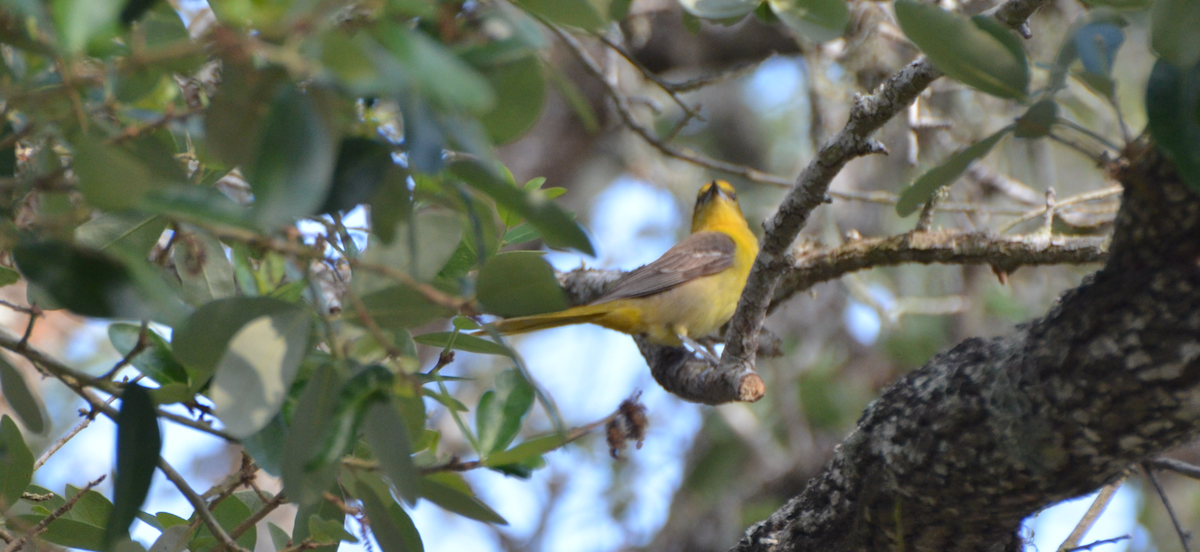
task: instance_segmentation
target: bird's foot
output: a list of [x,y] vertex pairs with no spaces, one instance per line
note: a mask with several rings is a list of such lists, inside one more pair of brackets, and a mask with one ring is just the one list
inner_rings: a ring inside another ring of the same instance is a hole
[[707,361],[714,366],[719,365],[720,360],[712,350],[693,339],[685,335],[678,335],[681,341],[696,354]]

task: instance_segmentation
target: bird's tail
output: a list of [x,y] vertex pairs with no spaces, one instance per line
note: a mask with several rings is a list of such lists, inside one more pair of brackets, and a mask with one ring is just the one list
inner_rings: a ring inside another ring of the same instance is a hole
[[[493,327],[501,334],[510,335],[575,324],[594,323],[605,317],[611,311],[611,304],[602,304],[578,306],[557,312],[505,319],[493,323]],[[481,331],[476,333],[486,333]]]

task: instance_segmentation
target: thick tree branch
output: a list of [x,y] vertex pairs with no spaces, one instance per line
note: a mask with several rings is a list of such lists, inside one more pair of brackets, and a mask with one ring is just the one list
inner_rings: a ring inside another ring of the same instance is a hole
[[[733,319],[719,370],[729,375],[722,380],[736,383],[736,388],[729,391],[740,400],[759,400],[762,390],[742,383],[753,383],[758,337],[779,280],[792,263],[788,257],[789,249],[814,209],[827,200],[827,191],[832,180],[849,161],[860,156],[884,151],[881,145],[869,138],[872,133],[908,106],[940,74],[925,57],[910,64],[885,82],[875,94],[857,97],[845,127],[824,144],[801,174],[773,217],[764,223],[765,233],[759,253]],[[1009,0],[994,13],[1000,21],[1012,27],[1024,26],[1024,20],[1048,0]]]
[[1163,159],[1144,143],[1128,152],[1129,165],[1118,175],[1125,191],[1106,266],[1063,297],[1047,315],[997,339],[968,339],[902,378],[874,402],[822,472],[800,494],[766,520],[751,528],[736,550],[853,550],[898,548],[909,550],[1017,550],[1023,545],[1017,530],[1025,517],[1048,504],[1088,492],[1123,476],[1131,466],[1200,436],[1200,286],[1200,198],[1181,184]]
[[771,304],[772,309],[816,284],[834,279],[859,270],[910,263],[933,264],[987,264],[999,271],[1012,272],[1021,266],[1098,263],[1107,259],[1106,237],[1062,237],[1037,234],[1022,236],[1003,236],[988,232],[969,232],[946,230],[934,232],[913,232],[885,238],[871,238],[855,240],[838,247],[811,250],[794,253],[795,261],[783,274]]

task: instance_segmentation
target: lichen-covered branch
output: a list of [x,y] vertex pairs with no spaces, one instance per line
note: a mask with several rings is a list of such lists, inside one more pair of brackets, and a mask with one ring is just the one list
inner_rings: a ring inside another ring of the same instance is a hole
[[892,549],[919,550],[1020,550],[1022,543],[1018,530],[1024,517],[1051,503],[1088,492],[1122,477],[1129,467],[1200,436],[1200,288],[1200,198],[1181,184],[1166,161],[1143,143],[1127,152],[1128,166],[1118,176],[1126,190],[1105,267],[1061,299],[1044,317],[1016,328],[1011,334],[991,339],[968,339],[902,378],[873,403],[821,474],[811,480],[804,491],[766,520],[752,527],[736,549],[744,551]]
[[828,281],[859,270],[910,263],[967,265],[972,264],[987,264],[1002,272],[1012,272],[1021,266],[1099,263],[1107,259],[1107,237],[1062,237],[1037,234],[1022,236],[1004,236],[988,232],[969,232],[944,230],[933,232],[914,232],[883,238],[858,239],[837,247],[816,249],[794,253],[795,261],[783,274],[771,304],[772,309],[818,283]]
[[[803,171],[773,217],[764,223],[765,235],[761,241],[762,247],[751,272],[727,337],[720,368],[734,375],[739,382],[748,381],[754,369],[758,344],[758,335],[780,278],[792,264],[788,257],[791,246],[815,208],[826,201],[828,189],[832,180],[849,161],[860,156],[884,151],[881,145],[870,139],[870,135],[890,119],[904,110],[940,74],[926,58],[921,58],[888,79],[875,94],[856,97],[848,121],[842,130],[824,144]],[[1012,27],[1023,26],[1024,20],[1048,0],[1010,0],[1000,7],[995,14],[999,20]],[[757,400],[761,393],[742,400]]]

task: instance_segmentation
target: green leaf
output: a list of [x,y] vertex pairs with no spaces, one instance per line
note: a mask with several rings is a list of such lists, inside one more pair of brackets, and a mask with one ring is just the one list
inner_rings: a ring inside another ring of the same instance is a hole
[[[495,97],[487,81],[473,68],[441,44],[419,30],[410,30],[401,24],[380,22],[372,28],[372,35],[399,60],[412,78],[410,95],[422,95],[449,109],[460,110],[475,114],[486,113],[495,103]],[[405,124],[407,128],[409,116],[405,112]]]
[[130,212],[120,212],[116,213],[103,213],[77,227],[74,233],[76,242],[83,246],[102,251],[113,250],[122,250],[134,254],[147,255],[162,235],[167,225],[167,220],[161,216]]
[[[496,94],[496,107],[481,116],[480,120],[492,141],[498,145],[513,141],[527,133],[540,118],[545,105],[546,93],[546,83],[541,63],[535,55],[530,55],[511,62],[481,68],[481,73],[490,83]],[[548,0],[556,4],[563,0]],[[577,0],[585,5],[588,0]]]
[[400,497],[410,504],[416,503],[417,495],[417,481],[419,477],[411,457],[412,453],[410,440],[404,420],[389,402],[375,402],[368,410],[364,419],[364,438],[372,450],[384,473],[391,482]]
[[404,144],[410,169],[419,173],[434,174],[444,167],[443,151],[446,146],[446,138],[437,117],[432,108],[423,98],[416,94],[410,94],[400,98],[399,103],[403,124]]
[[254,193],[253,217],[263,229],[275,229],[300,217],[314,213],[326,199],[335,165],[335,153],[332,136],[310,96],[289,86],[276,94],[265,122],[263,139],[256,160],[246,176]]
[[[463,234],[461,218],[455,215],[424,210],[409,218],[408,223],[397,228],[391,243],[387,244],[371,239],[362,257],[363,262],[391,267],[403,271],[419,281],[432,281],[448,262]],[[393,280],[383,275],[359,270],[352,284],[358,293],[365,294],[385,288],[392,284]]]
[[[453,339],[452,349],[474,353],[498,355],[511,357],[514,353],[509,349],[501,344],[464,333],[459,333]],[[450,343],[454,332],[432,332],[413,337],[414,341],[426,345],[443,348]]]
[[324,518],[317,516],[311,516],[308,523],[311,538],[316,542],[338,542],[343,541],[353,543],[357,543],[359,539],[345,530],[344,522]]
[[680,0],[680,4],[687,13],[695,17],[710,19],[727,19],[736,17],[740,18],[752,12],[760,4],[762,0]]
[[467,184],[493,198],[497,204],[515,212],[538,229],[550,247],[573,248],[589,255],[595,255],[594,249],[589,239],[577,223],[564,211],[551,201],[545,198],[542,191],[526,191],[511,185],[495,173],[476,162],[462,161],[453,164],[450,169],[453,175]]
[[164,528],[158,539],[153,544],[150,549],[150,552],[182,552],[186,550],[186,545],[193,535],[193,529],[185,520],[182,524]]
[[531,459],[539,457],[566,444],[565,437],[561,434],[556,433],[530,439],[510,449],[488,455],[485,461],[486,466],[493,467],[521,463]]
[[371,522],[371,530],[383,552],[420,552],[424,550],[420,535],[411,520],[395,502],[388,497],[381,498],[368,483],[359,482],[356,488],[356,495],[362,501],[364,509]]
[[225,58],[222,65],[222,82],[204,115],[205,131],[204,147],[230,167],[238,166],[249,167],[257,157],[272,99],[282,84],[288,80],[287,72],[280,68],[271,66],[261,71],[246,63],[239,63]]
[[843,35],[850,20],[850,12],[845,0],[768,0],[771,9],[782,22],[804,37],[817,42],[825,42],[837,39]]
[[[325,500],[319,500],[311,504],[301,504],[297,512],[293,528],[292,541],[297,543],[313,537],[316,542],[311,530],[314,526],[321,527],[327,523],[331,524],[344,525],[346,514],[335,505]],[[328,485],[324,490],[333,496],[342,497],[341,488],[330,478]],[[339,544],[316,547],[312,552],[336,552]]]
[[[282,469],[284,488],[290,501],[300,504],[302,514],[306,507],[323,505],[322,495],[334,482],[338,469],[338,465],[327,465],[311,471],[307,466],[309,459],[319,454],[332,421],[332,417],[338,404],[342,385],[339,377],[333,366],[326,364],[317,368],[307,384],[297,403],[285,442]],[[294,537],[303,539],[299,527],[307,534],[307,523],[297,523]],[[308,519],[298,516],[298,520]]]
[[[453,310],[430,301],[420,292],[408,286],[398,285],[363,295],[362,301],[366,307],[366,314],[374,319],[379,326],[388,329],[415,327],[442,318],[446,318],[454,314]],[[350,317],[350,321],[357,324],[362,322],[356,317]]]
[[353,377],[341,388],[336,406],[330,416],[330,423],[323,437],[323,442],[316,455],[307,459],[307,469],[313,470],[325,465],[335,464],[353,445],[357,441],[359,429],[369,410],[375,403],[387,401],[395,376],[387,369],[377,364],[363,369]]
[[121,407],[117,417],[117,455],[113,510],[107,522],[104,540],[105,549],[109,547],[119,539],[128,536],[128,529],[146,498],[158,463],[162,440],[155,407],[148,390],[136,384],[129,384],[123,389]]
[[1058,105],[1053,99],[1047,98],[1032,105],[1015,123],[1013,132],[1015,137],[1026,139],[1040,138],[1049,134],[1053,125],[1058,120]]
[[370,208],[369,213],[372,233],[380,238],[384,243],[389,244],[394,241],[397,229],[401,222],[407,221],[411,214],[413,200],[407,184],[407,173],[399,167],[392,165],[385,174],[383,180],[370,201]]
[[196,390],[208,381],[222,360],[231,339],[250,321],[266,316],[291,312],[297,309],[295,305],[276,299],[261,297],[234,297],[212,301],[196,310],[174,333],[172,343],[175,358],[189,370],[191,383]]
[[173,404],[192,400],[195,396],[195,392],[190,389],[190,386],[184,383],[169,383],[149,391],[155,404],[162,405]]
[[1151,7],[1155,0],[1083,0],[1083,3],[1092,7],[1108,7],[1116,10],[1139,11]]
[[[18,416],[26,428],[35,433],[41,434],[45,428],[43,413],[43,409],[39,400],[33,395],[19,371],[10,364],[7,360],[0,356],[0,389],[9,405]],[[10,501],[5,504],[12,504]]]
[[101,35],[115,32],[117,19],[122,7],[122,0],[54,0],[52,5],[55,23],[58,31],[59,45],[65,51],[74,53],[82,50],[94,39]]
[[281,407],[307,351],[311,326],[310,315],[302,307],[255,318],[246,324],[228,341],[228,347],[218,364],[209,394],[214,404],[214,413],[226,425],[226,431],[235,437],[242,438],[256,433],[268,423]]
[[[105,528],[113,510],[113,504],[98,491],[90,490],[81,495],[73,507],[62,516],[51,522],[39,537],[45,541],[67,547],[99,551],[104,549]],[[16,518],[28,526],[38,523],[50,513],[50,508],[56,509],[64,504],[69,499],[80,493],[81,489],[67,484],[65,492],[46,503],[44,511],[31,515],[21,515]]]
[[0,287],[5,287],[13,284],[20,280],[20,273],[17,271],[8,267],[0,266]]
[[459,473],[441,472],[422,477],[419,481],[419,491],[422,496],[446,510],[480,521],[502,525],[507,525],[507,521],[476,497]]
[[515,4],[556,24],[577,27],[589,31],[598,30],[606,24],[605,20],[591,3],[587,0],[515,0]]
[[[90,205],[105,210],[117,210],[137,207],[149,192],[166,188],[174,180],[143,163],[143,158],[136,157],[122,149],[114,148],[81,135],[73,141],[74,151],[71,168],[79,177],[79,188]],[[145,155],[152,155],[148,147]]]
[[[0,178],[8,178],[14,176],[16,168],[16,143],[15,141],[6,147],[0,150]],[[14,128],[11,122],[5,122],[0,128],[0,140],[7,140],[14,132]],[[4,76],[6,67],[1,59],[0,61],[0,82],[2,82]]]
[[1013,130],[1014,126],[1010,125],[954,154],[940,165],[924,173],[912,184],[901,192],[896,209],[897,213],[903,217],[914,213],[941,187],[951,184],[964,174],[973,162],[987,155],[1000,139]]
[[107,318],[153,319],[171,324],[181,312],[182,305],[159,276],[157,270],[146,265],[145,260],[125,258],[123,262],[99,252],[58,242],[22,243],[13,249],[13,256],[18,268],[30,283],[35,285],[50,296],[60,308],[66,308],[80,315]]
[[171,216],[175,219],[185,221],[223,224],[252,229],[257,229],[250,220],[248,209],[236,203],[216,189],[196,186],[174,186],[164,190],[146,195],[142,207],[146,212]]
[[481,397],[476,414],[476,427],[481,456],[487,457],[493,452],[502,451],[509,445],[519,432],[524,417],[532,407],[534,400],[534,391],[518,369],[509,369],[499,374],[496,379],[495,390],[488,391]]
[[1200,62],[1187,71],[1182,71],[1163,58],[1155,64],[1151,73],[1146,94],[1146,107],[1149,130],[1159,148],[1171,159],[1179,176],[1194,190],[1200,193],[1200,121],[1197,114],[1200,109]]
[[276,552],[280,552],[286,548],[292,539],[288,533],[273,522],[267,522],[268,530],[274,547]]
[[207,232],[194,233],[189,231],[177,235],[175,244],[172,250],[172,258],[181,281],[184,298],[191,304],[199,306],[214,300],[234,296],[236,292],[232,264],[226,256],[224,247],[214,236]]
[[902,30],[928,57],[939,70],[952,78],[986,93],[1005,98],[1020,99],[1026,96],[1030,78],[1028,62],[1019,38],[988,15],[970,19],[915,0],[898,0],[895,4],[896,16]]
[[1126,36],[1120,25],[1107,22],[1095,22],[1083,26],[1074,33],[1074,40],[1077,51],[1085,72],[1106,77],[1111,75],[1116,56]]
[[340,146],[332,182],[325,200],[317,212],[325,214],[352,209],[357,205],[371,200],[379,186],[385,179],[390,168],[395,166],[390,148],[378,141],[364,138],[351,137],[343,140]]
[[6,512],[13,505],[17,504],[18,500],[29,485],[32,478],[34,459],[16,424],[7,414],[0,418],[0,502],[0,513]]
[[542,253],[534,251],[517,251],[498,254],[487,262],[479,271],[476,287],[476,297],[487,312],[506,317],[524,316],[564,310],[568,307],[565,294],[555,277],[553,269],[542,257]]
[[[143,351],[132,358],[130,363],[147,377],[161,385],[176,383],[188,384],[188,376],[186,370],[174,357],[169,343],[152,330],[147,330],[147,346]],[[113,323],[108,328],[108,336],[114,348],[123,356],[128,355],[136,346],[141,334],[141,326],[125,323]]]
[[1194,0],[1155,0],[1151,13],[1151,45],[1161,58],[1172,64],[1179,70],[1189,70],[1200,61],[1200,33],[1196,33],[1200,26],[1200,12]]
[[[252,515],[253,511],[236,493],[221,502],[211,511],[219,526],[229,533],[243,521]],[[188,550],[208,550],[216,546],[217,540],[203,523],[198,529],[188,546]],[[241,547],[252,550],[257,540],[257,530],[253,526],[235,541]]]
[[241,440],[242,445],[255,461],[258,466],[266,472],[278,478],[282,472],[282,467],[284,460],[286,438],[288,429],[281,412],[272,417],[268,424],[256,433]]
[[158,0],[125,0],[125,5],[120,13],[119,18],[123,25],[128,26],[137,20],[156,4]]

